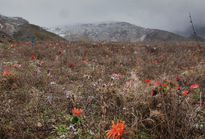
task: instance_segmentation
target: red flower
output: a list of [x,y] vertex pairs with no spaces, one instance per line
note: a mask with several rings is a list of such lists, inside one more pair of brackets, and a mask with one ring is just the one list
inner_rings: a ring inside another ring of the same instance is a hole
[[205,103],[201,104],[201,107],[204,107],[205,105]]
[[75,115],[76,116],[77,116],[83,112],[83,110],[82,109],[78,109],[74,108],[73,111],[73,112]]
[[183,94],[185,95],[183,96],[189,96],[187,95],[188,93],[187,89],[186,92],[185,90]]
[[165,86],[165,84],[163,83],[161,83],[161,86]]
[[57,53],[61,54],[62,52],[62,50],[58,50],[60,51]]
[[38,73],[41,71],[38,69],[36,69],[35,72]]
[[178,86],[180,87],[177,87],[177,90],[181,90],[182,87]]
[[191,91],[192,90],[199,87],[199,85],[198,84],[194,84],[190,86]]
[[34,59],[36,57],[33,55],[32,54],[31,59]]
[[150,79],[146,79],[145,82],[146,84],[150,83]]
[[6,70],[2,73],[5,74],[10,74],[10,72]]
[[194,66],[190,66],[191,69],[194,69]]
[[8,69],[12,66],[10,65],[9,65],[5,68]]
[[157,85],[159,86],[160,85],[160,81],[157,81]]
[[177,76],[176,79],[176,81],[179,81],[180,79],[181,78]]
[[108,130],[107,133],[108,139],[111,139],[109,138],[114,139],[118,139],[123,135],[123,131],[125,127],[124,123],[126,122],[122,121],[121,120],[120,124],[118,120],[116,126],[112,120],[112,129]]
[[85,63],[89,60],[87,59],[82,62]]
[[72,67],[74,67],[74,63],[72,62],[70,62],[69,66]]

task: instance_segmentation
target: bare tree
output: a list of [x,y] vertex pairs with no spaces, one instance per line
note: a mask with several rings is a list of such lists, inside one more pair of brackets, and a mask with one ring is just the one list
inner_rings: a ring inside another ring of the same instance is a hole
[[189,13],[190,20],[191,26],[192,24],[193,36],[194,38],[197,43],[197,44],[200,50],[201,47],[199,43],[198,35],[197,34],[192,20],[191,13]]

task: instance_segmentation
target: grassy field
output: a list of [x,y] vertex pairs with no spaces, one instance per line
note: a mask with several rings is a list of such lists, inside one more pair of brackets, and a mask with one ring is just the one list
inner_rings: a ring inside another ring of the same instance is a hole
[[[53,139],[57,138],[80,139],[102,139],[107,138],[106,131],[111,129],[112,121],[117,122],[117,120],[126,122],[121,138],[124,139],[156,139],[160,138],[165,139],[171,138],[182,139],[193,139],[204,138],[205,128],[205,43],[201,43],[200,50],[194,42],[168,43],[163,42],[155,43],[131,43],[125,42],[113,43],[75,42],[53,41],[35,41],[34,43],[28,42],[17,42],[1,44],[0,47],[0,138],[5,139],[28,139]],[[79,108],[83,110],[76,121],[73,121],[75,117],[73,113],[73,108]]]

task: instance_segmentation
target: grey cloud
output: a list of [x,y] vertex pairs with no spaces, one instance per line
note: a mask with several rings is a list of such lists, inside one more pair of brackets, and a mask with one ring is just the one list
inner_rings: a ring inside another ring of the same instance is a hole
[[189,20],[188,13],[191,12],[195,24],[203,26],[205,23],[204,12],[205,14],[205,0],[0,0],[0,13],[9,16],[19,16],[29,20],[29,22],[43,26],[51,26],[64,24],[85,23],[95,22],[112,21],[126,21],[143,27],[163,29],[171,31],[182,31],[186,28],[190,26]]

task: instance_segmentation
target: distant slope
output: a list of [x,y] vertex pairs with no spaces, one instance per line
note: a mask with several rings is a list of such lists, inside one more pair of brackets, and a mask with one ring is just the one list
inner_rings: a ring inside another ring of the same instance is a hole
[[27,40],[25,41],[32,40],[57,40],[60,39],[60,40],[64,39],[55,34],[47,31],[38,26],[30,24],[25,24],[20,26],[18,31],[13,34],[13,37],[18,40]]
[[40,27],[35,25],[29,24],[29,22],[22,18],[18,17],[8,17],[1,15],[0,16],[0,32],[2,32],[6,34],[8,36],[16,40],[28,41],[31,40],[54,40],[58,39],[62,40],[63,38],[53,33],[47,31]]
[[125,22],[108,22],[110,23],[90,24],[82,24],[66,26],[62,26],[46,29],[63,37],[68,40],[74,41],[79,40],[102,41],[132,41],[130,42],[139,41],[183,41],[187,40],[187,39],[179,35],[165,31],[154,29],[149,29],[141,27]]

